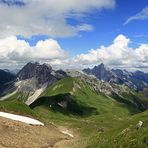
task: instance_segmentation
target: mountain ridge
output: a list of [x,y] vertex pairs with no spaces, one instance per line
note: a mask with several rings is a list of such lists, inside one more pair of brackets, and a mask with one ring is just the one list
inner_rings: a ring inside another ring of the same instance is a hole
[[102,62],[100,65],[93,67],[95,68],[89,69],[91,68],[85,69],[83,69],[83,73],[84,71],[85,73],[90,75],[90,74],[95,76],[97,79],[109,82],[109,83],[124,84],[128,86],[129,88],[137,90],[143,90],[144,88],[148,88],[148,74],[141,71],[132,72],[128,72],[127,70],[116,69],[112,69],[106,68],[104,64]]
[[[14,82],[17,92],[5,100],[0,102],[0,110],[4,112],[6,111],[12,113],[33,117],[43,122],[47,128],[50,123],[56,127],[63,126],[71,130],[74,136],[72,140],[68,141],[66,140],[68,147],[109,147],[111,146],[116,148],[121,147],[133,147],[136,145],[139,147],[146,147],[147,143],[147,129],[148,131],[147,120],[148,98],[145,97],[143,93],[137,92],[133,89],[124,84],[120,85],[115,83],[97,79],[94,75],[89,75],[81,71],[72,70],[64,71],[60,70],[56,71],[48,69],[47,64],[45,70],[41,70],[44,66],[33,63],[34,67],[22,69],[19,74],[20,78],[16,78]],[[56,79],[53,83],[48,83],[49,73]],[[141,120],[143,124],[141,128],[137,129],[137,125]],[[42,75],[46,75],[45,79],[38,80]],[[45,84],[47,84],[44,89],[42,89]],[[28,104],[26,103],[28,100]]]
[[[85,82],[95,90],[98,94],[101,93],[109,97],[112,97],[117,100],[124,103],[128,103],[134,106],[138,107],[142,110],[148,109],[147,104],[144,100],[139,97],[135,97],[137,94],[137,96],[143,94],[142,98],[146,98],[144,97],[147,96],[147,87],[144,87],[144,93],[139,91],[138,94],[136,93],[137,89],[133,89],[135,88],[129,86],[131,75],[133,78],[133,73],[129,73],[128,71],[124,70],[123,71],[118,69],[116,70],[111,70],[104,65],[103,63],[99,65],[94,67],[91,71],[91,69],[86,69],[82,71],[69,70],[65,71],[61,70],[56,70],[58,71],[53,70],[51,66],[46,64],[33,63],[29,62],[17,73],[15,81],[13,87],[9,90],[13,90],[12,94],[8,95],[8,98],[15,99],[15,98],[23,100],[27,104],[33,103],[42,93],[47,87],[64,78],[68,77],[79,78],[79,79],[84,81]],[[136,81],[133,81],[138,79],[138,83],[139,81],[141,82],[143,72],[137,72],[134,76],[134,80],[132,79],[132,83]],[[144,78],[146,84],[147,82],[147,76],[146,74]],[[131,96],[132,96],[129,101],[129,96]],[[5,93],[9,92],[11,91],[5,91],[7,92]],[[7,100],[7,97],[3,97],[6,98]],[[138,74],[138,76],[135,75]],[[127,94],[129,95],[128,97]]]

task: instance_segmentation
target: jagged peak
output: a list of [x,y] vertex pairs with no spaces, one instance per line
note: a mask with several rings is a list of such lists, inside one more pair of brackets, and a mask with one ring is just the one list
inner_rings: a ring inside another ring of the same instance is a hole
[[48,64],[47,63],[41,64],[37,62],[29,62],[25,65],[24,66],[20,71],[27,67],[27,68],[31,68],[44,67],[51,69],[53,68]]
[[98,65],[93,68],[105,68],[105,67],[104,63],[102,63]]

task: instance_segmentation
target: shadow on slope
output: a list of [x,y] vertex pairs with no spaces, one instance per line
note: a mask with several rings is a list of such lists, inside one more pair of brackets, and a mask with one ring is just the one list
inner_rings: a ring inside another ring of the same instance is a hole
[[142,99],[144,98],[143,95],[140,99],[140,97],[135,95],[131,93],[126,93],[122,94],[122,96],[119,95],[115,93],[114,94],[113,92],[112,97],[119,102],[121,102],[127,105],[137,109],[138,110],[143,112],[144,111],[148,109],[148,102],[146,99]]
[[67,94],[60,94],[53,96],[48,96],[42,97],[38,99],[29,106],[32,108],[32,109],[38,106],[42,106],[46,107],[49,111],[50,110],[54,112],[58,112],[57,111],[62,113],[66,115],[68,115],[73,114],[71,115],[87,116],[93,114],[97,114],[97,109],[93,107],[91,107],[87,105],[82,102],[75,100],[74,101],[74,97],[69,93],[65,93]]

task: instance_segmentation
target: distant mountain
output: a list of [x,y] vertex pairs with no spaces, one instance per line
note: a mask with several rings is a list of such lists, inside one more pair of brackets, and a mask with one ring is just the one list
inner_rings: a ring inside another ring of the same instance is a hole
[[[111,70],[108,68],[103,64],[96,66],[92,69],[84,69],[83,71],[69,70],[70,71],[56,70],[58,71],[53,70],[51,66],[47,64],[31,63],[32,62],[28,63],[20,70],[16,76],[7,71],[3,72],[8,73],[13,76],[13,82],[10,86],[9,83],[5,89],[0,89],[2,90],[6,90],[4,94],[10,94],[3,98],[2,99],[12,98],[10,99],[20,99],[24,101],[28,105],[37,99],[44,91],[49,86],[62,79],[66,77],[73,77],[80,78],[80,80],[82,80],[94,89],[97,93],[101,93],[107,96],[111,96],[113,95],[119,99],[123,102],[128,98],[124,97],[125,92],[127,94],[132,94],[129,96],[133,96],[134,91],[129,89],[131,88],[137,90],[143,90],[145,96],[146,95],[147,97],[148,92],[147,85],[148,87],[147,78],[147,74],[144,73],[139,71],[139,72],[132,73],[125,70],[115,69],[117,70]],[[140,104],[142,109],[148,108],[143,105],[143,101],[142,103],[138,101],[138,105]],[[132,97],[131,100],[135,98]],[[2,80],[4,80],[3,77]],[[7,81],[10,82],[10,80]]]
[[8,71],[2,70],[0,68],[0,83],[3,84],[7,83],[13,80],[14,80],[14,79],[16,76]]
[[4,93],[3,92],[12,82],[13,81],[15,80],[16,76],[8,71],[4,70],[0,70],[0,94]]
[[[71,139],[65,135],[68,140],[66,144],[70,143],[69,147],[74,144],[75,147],[110,147],[111,145],[116,148],[120,146],[123,147],[147,147],[147,136],[148,124],[147,120],[148,114],[148,97],[144,96],[148,93],[148,89],[145,87],[143,91],[145,93],[138,92],[130,88],[135,88],[142,86],[142,87],[147,85],[147,74],[139,71],[132,73],[125,70],[115,69],[117,70],[111,70],[102,64],[93,69],[88,69],[83,71],[71,70],[64,71],[62,70],[54,71],[50,65],[35,63],[28,63],[22,68],[14,78],[9,79],[8,84],[13,83],[15,90],[11,94],[9,93],[5,96],[1,98],[0,106],[0,110],[33,117],[45,123],[45,126],[52,123],[57,123],[56,129],[72,134],[75,136]],[[1,78],[5,85],[7,81],[6,73],[13,75],[6,70]],[[64,147],[62,142],[62,146],[58,145],[53,145],[53,142],[50,146],[55,146]],[[84,136],[79,136],[79,140],[76,136],[77,133]],[[9,130],[8,133],[10,136],[10,130],[5,127],[3,129]],[[9,138],[7,143],[11,143],[11,138]],[[143,125],[139,128],[139,121]],[[18,130],[18,123],[17,127],[13,127]],[[90,130],[92,134],[88,134]],[[72,127],[69,129],[68,125]],[[6,135],[6,141],[8,136]],[[21,144],[22,141],[19,139]]]
[[45,64],[41,65],[38,63],[31,63],[31,62],[27,64],[18,72],[17,77],[20,80],[24,80],[33,78],[37,78],[36,79],[39,84],[43,84],[48,82],[50,81],[54,81],[57,79],[51,74],[52,70],[52,67]]
[[54,82],[54,81],[58,80],[67,76],[65,72],[61,70],[55,71],[53,70],[51,66],[47,64],[43,64],[41,65],[38,63],[31,63],[31,62],[27,64],[18,72],[17,76],[18,80],[25,80],[29,79],[34,78],[37,80],[38,84],[42,84],[40,85],[47,83],[49,84]]
[[102,62],[100,65],[93,67],[95,68],[90,69],[90,68],[82,70],[85,72],[85,73],[93,75],[100,80],[103,80],[109,82],[116,82],[120,81],[114,72],[113,72],[106,67],[105,66]]
[[8,71],[11,73],[17,75],[20,70],[21,69],[13,69]]
[[94,75],[97,79],[112,83],[120,84],[124,84],[128,86],[130,88],[137,90],[143,90],[143,89],[148,87],[148,74],[140,71],[132,72],[128,72],[127,70],[115,69],[110,69],[106,68],[104,64],[102,62],[100,65],[93,67],[95,68],[89,69],[91,68],[85,69],[84,68],[83,72],[87,73],[85,74]]
[[122,85],[114,83],[111,83],[104,81],[98,79],[92,75],[88,75],[80,71],[69,70],[68,72],[67,70],[67,74],[71,77],[77,78],[77,79],[81,80],[91,87],[97,94],[102,94],[110,98],[110,97],[120,102],[131,105],[132,106],[136,106],[134,107],[138,108],[143,111],[144,110],[148,109],[148,104],[147,99],[145,101],[145,97],[146,98],[148,97],[146,88],[143,94],[143,92],[137,92],[130,88],[124,84]]
[[10,94],[7,96],[12,98],[16,97],[17,99],[21,99],[25,101],[31,96],[35,95],[35,98],[39,96],[43,91],[48,86],[63,78],[67,77],[67,75],[64,71],[60,70],[57,71],[53,70],[51,66],[47,64],[42,64],[42,65],[36,62],[37,63],[33,63],[29,62],[18,72],[15,78],[16,78],[13,85],[9,86],[5,92],[5,94]]

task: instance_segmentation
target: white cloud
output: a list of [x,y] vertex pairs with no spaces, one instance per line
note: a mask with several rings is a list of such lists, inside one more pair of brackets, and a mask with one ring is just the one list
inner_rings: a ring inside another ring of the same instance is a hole
[[135,15],[128,18],[124,24],[125,25],[131,22],[131,21],[138,20],[144,20],[148,19],[148,6],[144,8],[143,9],[143,10]]
[[84,24],[77,26],[77,30],[80,31],[92,31],[94,29],[92,25],[87,24]]
[[98,64],[102,62],[113,67],[124,68],[148,67],[148,44],[142,44],[138,47],[134,49],[134,48],[129,47],[130,39],[121,34],[122,35],[118,35],[114,40],[112,44],[107,47],[103,46],[101,46],[97,49],[95,50],[93,49],[88,52],[89,53],[77,55],[74,59],[74,62],[76,66],[79,62],[79,66],[87,65]]
[[135,70],[136,68],[142,70],[148,68],[148,44],[142,44],[140,45],[136,48],[132,48],[128,45],[131,43],[131,40],[125,36],[121,34],[120,33],[113,41],[109,46],[103,46],[103,45],[96,49],[92,49],[85,54],[76,55],[75,57],[70,57],[61,47],[56,40],[50,39],[48,39],[44,41],[38,41],[36,45],[32,47],[27,42],[23,40],[19,40],[14,36],[9,37],[2,39],[0,39],[0,68],[10,68],[12,69],[20,67],[30,61],[37,61],[43,63],[47,63],[51,64],[54,68],[65,68],[63,69],[72,68],[80,69],[82,68],[94,65],[98,65],[102,62],[107,65],[114,68],[120,68],[133,69]]
[[49,62],[53,60],[59,60],[67,57],[67,55],[66,53],[55,40],[51,39],[48,39],[44,41],[39,41],[35,46],[31,47],[28,43],[23,40],[16,40],[18,39],[14,36],[12,36],[4,39],[0,39],[0,62],[3,66],[7,67],[7,64],[9,64],[13,67],[17,64],[25,64],[30,61],[39,61],[43,62],[47,61]]
[[22,6],[14,5],[16,0],[11,0],[13,5],[11,5],[10,1],[10,6],[6,5],[7,4],[0,3],[0,26],[1,30],[0,35],[1,37],[13,35],[31,36],[33,35],[44,34],[50,36],[63,37],[76,35],[79,31],[89,31],[92,29],[91,25],[85,23],[83,24],[77,24],[82,27],[80,27],[68,24],[67,18],[68,19],[69,18],[82,17],[93,10],[94,9],[100,9],[98,10],[105,8],[107,9],[112,8],[115,6],[115,0],[93,0],[89,1],[71,0],[23,0],[23,1],[26,5]]

